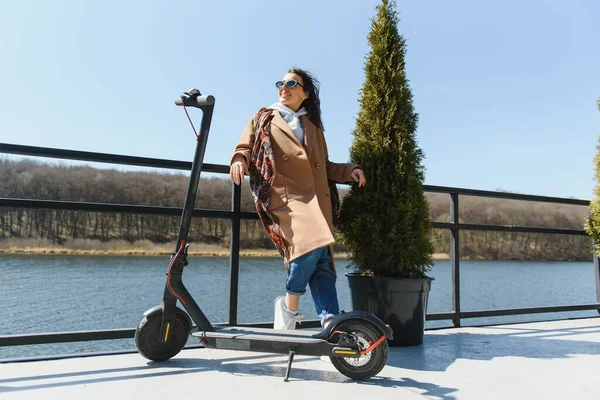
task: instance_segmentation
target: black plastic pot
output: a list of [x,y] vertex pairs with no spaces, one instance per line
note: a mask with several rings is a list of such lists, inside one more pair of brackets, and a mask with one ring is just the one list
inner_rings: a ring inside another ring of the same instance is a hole
[[427,311],[428,296],[433,278],[414,279],[364,276],[354,273],[347,273],[353,310],[370,312],[392,327],[394,340],[388,340],[389,346],[409,346],[418,345],[423,343],[425,319]]

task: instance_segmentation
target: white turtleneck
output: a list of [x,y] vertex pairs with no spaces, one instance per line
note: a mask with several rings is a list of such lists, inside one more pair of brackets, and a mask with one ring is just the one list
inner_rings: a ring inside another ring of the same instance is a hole
[[296,112],[281,103],[277,102],[270,106],[269,108],[279,111],[279,112],[282,117],[288,124],[301,145],[304,145],[304,133],[302,125],[299,117],[307,114],[306,108],[301,108]]

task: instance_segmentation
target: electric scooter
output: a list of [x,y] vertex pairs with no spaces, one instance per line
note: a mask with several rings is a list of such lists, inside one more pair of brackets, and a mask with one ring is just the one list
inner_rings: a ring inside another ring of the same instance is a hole
[[[294,355],[329,356],[334,367],[347,377],[358,380],[364,380],[376,375],[385,366],[388,355],[388,345],[386,338],[393,339],[393,333],[390,327],[371,314],[359,311],[341,312],[332,319],[325,329],[318,333],[229,326],[212,325],[183,284],[182,277],[184,268],[188,263],[188,235],[214,107],[215,99],[212,95],[204,96],[196,89],[191,89],[175,100],[175,104],[183,107],[191,123],[186,107],[194,107],[202,110],[203,114],[194,157],[175,250],[171,255],[162,304],[147,310],[135,333],[135,344],[139,353],[149,360],[162,361],[172,358],[181,351],[186,344],[190,334],[199,338],[200,343],[209,348],[288,354],[288,362],[284,380],[288,382]],[[186,311],[177,306],[178,300]]]

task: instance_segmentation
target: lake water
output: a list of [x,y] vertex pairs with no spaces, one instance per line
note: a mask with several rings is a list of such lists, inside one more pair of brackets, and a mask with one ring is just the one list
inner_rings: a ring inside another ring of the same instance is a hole
[[[1,255],[0,262],[0,335],[128,328],[136,328],[145,309],[161,304],[169,257],[39,255]],[[587,304],[597,302],[593,262],[541,262],[461,261],[461,305],[463,311],[491,309]],[[285,271],[279,258],[240,258],[238,322],[267,322],[273,319],[273,299],[284,292]],[[192,257],[184,275],[185,285],[212,322],[223,322],[228,320],[229,258]],[[0,347],[0,359],[112,350],[134,349],[133,339],[24,346]],[[451,261],[437,261],[430,274],[435,279],[430,293],[428,313],[451,312]],[[463,326],[593,316],[598,316],[596,311],[577,312],[471,319],[462,320]],[[348,286],[344,273],[348,271],[346,260],[336,260],[339,277],[337,286],[341,309],[351,310]],[[300,311],[309,319],[317,319],[309,293],[301,299]],[[451,326],[450,321],[429,321],[426,328]]]

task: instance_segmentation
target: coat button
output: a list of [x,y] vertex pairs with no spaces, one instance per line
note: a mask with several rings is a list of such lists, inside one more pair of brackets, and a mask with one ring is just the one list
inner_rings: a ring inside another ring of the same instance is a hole
[[329,197],[329,194],[327,193],[324,195],[327,197]]
[[319,162],[316,162],[315,165],[315,166],[318,170],[321,166]]
[[282,158],[286,161],[289,160],[289,156],[287,154],[283,154]]

